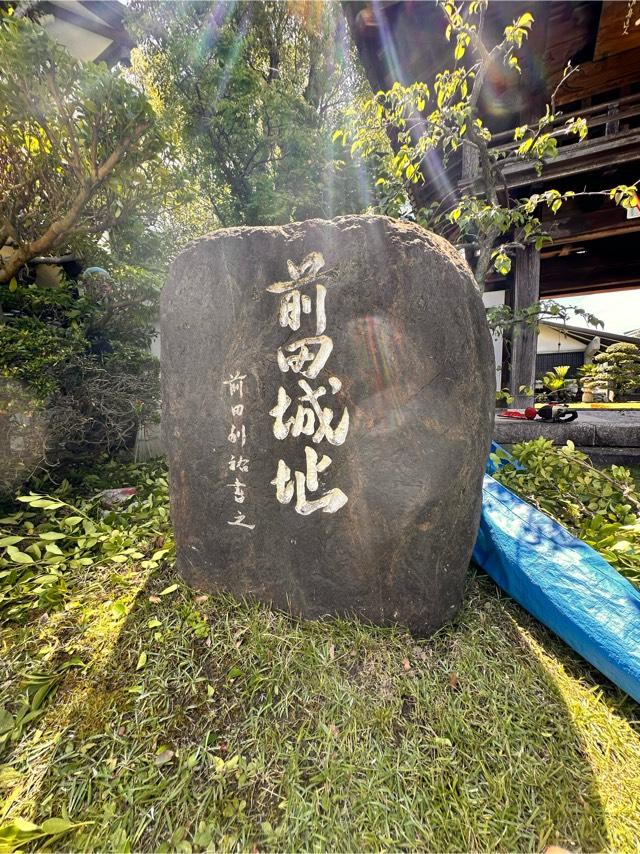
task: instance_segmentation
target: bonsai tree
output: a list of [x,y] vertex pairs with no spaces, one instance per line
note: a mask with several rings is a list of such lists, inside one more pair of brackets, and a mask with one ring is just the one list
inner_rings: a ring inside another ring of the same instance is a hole
[[597,377],[598,367],[595,363],[591,362],[578,367],[579,383],[583,391],[582,398],[584,402],[592,402],[596,392],[603,393],[606,389],[606,383]]
[[640,386],[640,350],[635,344],[621,342],[608,346],[605,351],[598,354],[594,357],[595,369],[587,379],[590,387],[600,385],[607,386],[617,400],[623,399],[627,394]]

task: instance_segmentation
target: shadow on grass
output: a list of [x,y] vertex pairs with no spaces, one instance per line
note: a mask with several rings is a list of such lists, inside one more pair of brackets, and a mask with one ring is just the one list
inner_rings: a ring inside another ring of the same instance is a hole
[[[586,689],[595,693],[602,704],[624,721],[640,737],[640,707],[632,698],[620,689],[598,670],[583,658],[549,629],[529,614],[519,605],[496,586],[487,576],[484,582],[489,588],[495,588],[495,592],[508,607],[517,625],[525,630],[535,643],[542,647],[549,656],[553,656],[561,665],[566,674],[583,685]],[[480,569],[478,575],[484,575]]]
[[221,597],[205,597],[182,586],[172,571],[158,570],[147,578],[115,639],[95,633],[86,646],[93,664],[83,673],[70,673],[41,727],[48,752],[30,744],[22,758],[39,782],[30,792],[36,820],[67,809],[72,820],[92,822],[64,839],[65,848],[101,850],[339,850],[540,850],[550,843],[588,850],[603,850],[610,842],[601,799],[582,733],[576,727],[552,670],[531,651],[509,605],[497,598],[486,578],[473,579],[464,609],[454,623],[429,640],[417,641],[403,630],[383,630],[353,621],[297,622],[266,608]]

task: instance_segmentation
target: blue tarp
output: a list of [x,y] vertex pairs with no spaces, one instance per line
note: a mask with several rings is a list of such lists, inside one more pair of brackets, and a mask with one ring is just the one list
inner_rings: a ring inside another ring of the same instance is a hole
[[[565,528],[512,493],[489,475],[485,475],[483,487],[483,505],[479,532],[472,557],[502,589],[635,700],[640,703],[640,591],[622,576],[587,544],[571,535]],[[487,470],[494,470],[491,462]]]

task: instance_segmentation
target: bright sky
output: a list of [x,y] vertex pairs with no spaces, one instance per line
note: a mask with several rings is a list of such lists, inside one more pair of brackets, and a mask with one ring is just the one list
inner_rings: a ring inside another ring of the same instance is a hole
[[[596,315],[604,324],[604,331],[623,334],[640,328],[640,289],[589,295],[588,296],[559,298],[557,302],[566,306],[576,306]],[[581,316],[571,318],[568,322],[578,326],[587,327],[587,325]]]

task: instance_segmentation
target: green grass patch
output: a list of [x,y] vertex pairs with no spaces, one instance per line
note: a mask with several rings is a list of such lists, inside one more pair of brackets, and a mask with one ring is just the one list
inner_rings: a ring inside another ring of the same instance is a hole
[[[354,621],[299,622],[263,607],[222,596],[206,596],[183,585],[167,561],[143,568],[141,558],[120,563],[101,562],[65,573],[65,591],[54,607],[35,607],[22,622],[5,622],[1,630],[0,703],[14,722],[25,703],[31,708],[40,686],[48,685],[38,715],[12,730],[0,756],[0,852],[23,842],[74,851],[335,850],[539,850],[551,843],[582,850],[636,850],[640,834],[640,728],[636,706],[504,597],[484,575],[471,579],[466,604],[454,623],[430,639],[417,640],[402,629],[380,629]],[[157,547],[163,502],[150,487],[157,500],[106,518],[124,530],[128,519],[147,562]],[[157,468],[128,470],[141,480],[158,477]]]

